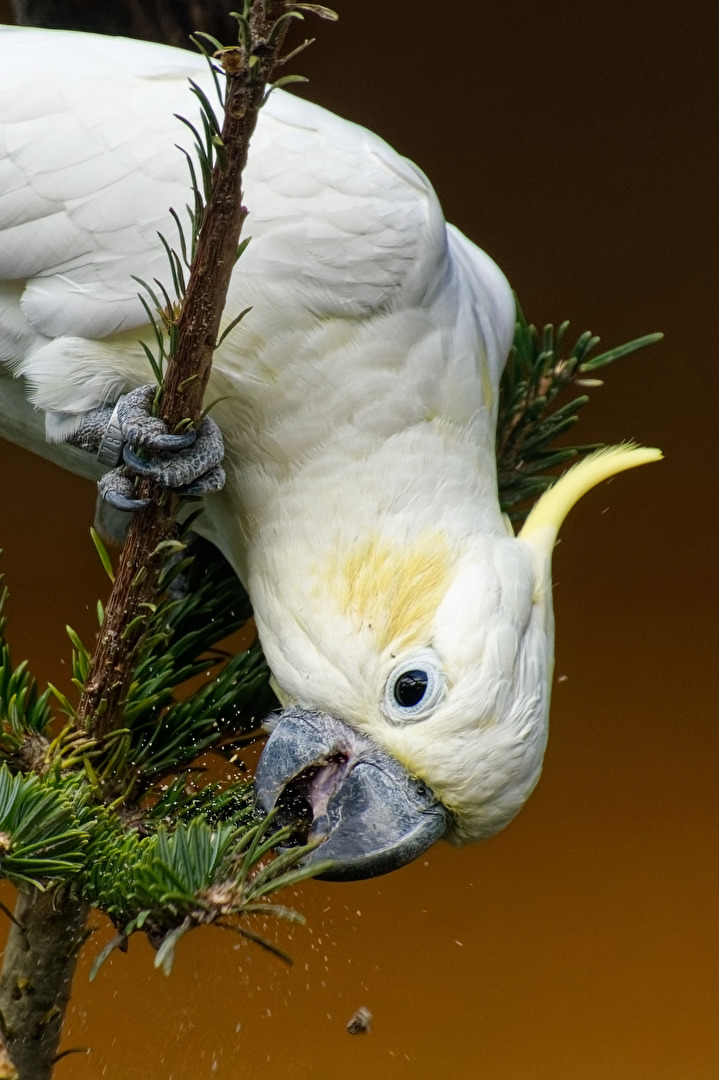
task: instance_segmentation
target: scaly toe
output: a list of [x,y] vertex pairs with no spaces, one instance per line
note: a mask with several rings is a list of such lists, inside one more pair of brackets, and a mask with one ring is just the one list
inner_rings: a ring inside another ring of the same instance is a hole
[[150,451],[177,451],[192,445],[196,438],[196,431],[190,428],[180,434],[170,434],[163,420],[150,414],[158,387],[148,384],[137,388],[120,398],[116,407],[118,420],[125,441],[136,447],[141,447]]
[[200,497],[206,494],[222,490],[225,484],[226,476],[224,469],[219,465],[214,467],[190,483],[174,489],[174,493],[184,498],[191,498]]
[[105,474],[98,483],[98,488],[101,498],[116,509],[125,512],[136,512],[146,508],[151,503],[149,499],[138,499],[135,495],[135,488],[133,480],[122,467]]

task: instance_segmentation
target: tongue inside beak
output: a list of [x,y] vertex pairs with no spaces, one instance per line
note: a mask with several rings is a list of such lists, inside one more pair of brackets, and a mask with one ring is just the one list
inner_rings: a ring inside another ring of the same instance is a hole
[[291,846],[321,841],[306,859],[307,863],[333,859],[334,866],[320,876],[329,880],[352,880],[385,874],[416,859],[448,830],[449,814],[429,789],[376,744],[333,716],[292,707],[283,711],[267,743],[258,764],[255,781],[257,802],[266,813],[277,807],[278,826],[292,826]]

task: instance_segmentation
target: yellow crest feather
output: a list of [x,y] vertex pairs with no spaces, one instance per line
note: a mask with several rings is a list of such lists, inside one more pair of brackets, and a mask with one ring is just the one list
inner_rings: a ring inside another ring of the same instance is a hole
[[572,467],[540,498],[530,513],[519,535],[521,539],[530,542],[544,555],[550,556],[560,527],[568,513],[581,497],[597,484],[624,470],[663,459],[662,454],[658,449],[627,444],[601,449]]

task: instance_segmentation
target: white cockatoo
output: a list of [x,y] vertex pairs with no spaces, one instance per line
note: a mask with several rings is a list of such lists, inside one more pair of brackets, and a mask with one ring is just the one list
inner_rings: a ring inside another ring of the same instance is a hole
[[[515,816],[538,781],[546,741],[553,659],[551,553],[566,512],[592,485],[621,470],[658,458],[657,450],[611,448],[570,470],[539,502],[516,537],[498,505],[494,444],[499,380],[513,337],[515,309],[508,283],[490,258],[447,223],[425,175],[369,132],[278,90],[262,110],[244,179],[252,242],[235,268],[226,318],[251,305],[252,311],[216,352],[208,396],[225,440],[226,487],[208,499],[200,528],[227,556],[249,592],[263,648],[283,707],[257,769],[258,799],[297,824],[297,837],[323,840],[312,857],[334,859],[337,879],[375,875],[406,863],[442,836],[459,844],[492,836]],[[191,141],[173,114],[193,115],[188,76],[212,92],[205,59],[160,45],[65,32],[2,28],[0,39],[0,416],[1,434],[86,475],[100,470],[88,455],[68,444],[89,415],[152,379],[139,339],[152,340],[133,276],[167,281],[170,272],[156,232],[177,243],[170,206],[181,212],[188,201],[187,165],[173,144]]]

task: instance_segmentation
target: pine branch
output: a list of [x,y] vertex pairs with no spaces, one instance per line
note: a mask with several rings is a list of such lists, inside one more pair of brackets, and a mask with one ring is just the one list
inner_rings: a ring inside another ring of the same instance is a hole
[[[72,722],[48,753],[63,768],[79,767],[88,770],[106,802],[120,798],[133,808],[150,788],[190,765],[201,753],[210,750],[230,760],[276,703],[269,686],[269,671],[257,642],[229,656],[218,643],[244,625],[251,614],[249,600],[232,569],[215,549],[196,537],[192,556],[178,564],[184,566],[182,596],[165,595],[149,618],[146,631],[134,651],[132,678],[123,705],[123,726],[100,739],[85,735],[72,723],[75,714],[72,703],[62,696],[62,703]],[[206,680],[188,696],[182,685],[204,674]],[[82,644],[74,634],[74,665],[81,669]]]
[[[189,930],[210,924],[230,929],[291,963],[289,956],[244,924],[255,913],[303,921],[297,913],[267,901],[268,894],[328,869],[330,863],[301,867],[307,848],[293,848],[274,858],[271,851],[287,834],[270,830],[271,816],[257,823],[250,783],[221,781],[198,786],[189,767],[169,781],[154,783],[158,769],[151,753],[144,762],[128,716],[129,729],[97,741],[70,723],[52,742],[46,732],[40,771],[15,773],[0,763],[0,874],[21,888],[0,983],[0,1029],[4,1034],[5,1060],[0,1046],[0,1076],[49,1077],[55,1057],[61,1018],[88,907],[100,908],[115,924],[119,933],[95,960],[95,972],[113,949],[123,947],[131,934],[143,932],[156,949],[156,964],[169,974],[177,944]],[[183,710],[187,761],[205,747],[197,734],[212,729],[211,745],[221,744],[229,732],[235,744],[251,725],[251,718],[239,716],[236,697],[238,664],[257,649],[228,658],[214,643],[247,615],[247,598],[220,556],[191,593],[162,601],[154,614],[155,632],[144,637],[134,678],[143,737],[173,773],[180,768],[173,709]],[[208,662],[197,657],[207,648],[222,666],[219,674],[184,700],[175,702],[172,689]],[[35,688],[24,664],[0,673],[0,686]],[[113,805],[106,805],[115,768],[124,780],[132,774],[134,782]],[[15,724],[21,738],[33,712],[16,711]],[[77,658],[85,655],[81,641],[71,632]],[[74,943],[68,952],[55,930]],[[197,571],[194,560],[186,571],[191,581]],[[263,662],[260,676],[266,689],[268,674]],[[66,710],[73,716],[72,703],[62,697]],[[33,1001],[24,1001],[22,991],[26,986]],[[40,972],[42,989],[32,981]],[[43,1002],[41,1016],[33,1005]],[[213,715],[212,702],[222,705]]]
[[36,682],[29,673],[26,661],[14,668],[12,664],[10,648],[5,636],[6,621],[4,610],[7,599],[7,590],[4,584],[4,575],[0,575],[0,756],[24,772],[43,766],[46,749],[50,741],[49,728],[52,718],[49,689],[40,695]]
[[43,878],[55,882],[67,880],[83,867],[93,819],[85,798],[72,777],[44,783],[35,775],[12,775],[5,764],[0,769],[0,874],[25,891],[30,886],[44,890]]
[[496,438],[496,451],[499,497],[502,508],[515,523],[526,517],[534,501],[556,481],[556,467],[574,461],[598,449],[600,444],[565,446],[557,440],[578,421],[578,412],[590,400],[586,392],[557,407],[556,403],[562,394],[574,387],[584,390],[603,385],[591,373],[662,339],[662,333],[649,334],[590,358],[589,354],[601,340],[588,331],[580,335],[567,355],[562,357],[562,349],[569,322],[545,325],[541,334],[527,322],[517,301],[517,320],[513,347],[502,376]]
[[142,816],[146,827],[164,825],[168,827],[177,823],[188,823],[200,816],[210,824],[229,822],[238,825],[252,823],[254,814],[252,788],[248,781],[225,785],[219,782],[210,782],[201,787],[188,786],[188,777],[184,774],[153,790],[155,801],[143,807]]
[[[237,256],[240,232],[247,212],[242,202],[241,180],[252,133],[293,6],[282,0],[246,0],[243,13],[236,15],[239,30],[238,45],[216,51],[225,76],[224,117],[221,130],[213,110],[198,89],[206,139],[198,138],[197,151],[203,179],[202,191],[195,185],[195,211],[192,221],[192,259],[187,287],[176,304],[167,297],[164,305],[155,298],[157,313],[169,330],[170,352],[158,410],[170,432],[198,422],[230,278]],[[142,628],[157,592],[163,546],[173,532],[178,499],[160,495],[150,480],[140,482],[138,497],[152,497],[151,506],[134,516],[122,552],[79,710],[79,719],[92,734],[100,737],[123,725],[121,704],[131,677],[133,634],[127,635],[127,627]],[[182,284],[182,259],[171,249],[168,257]]]
[[309,848],[294,848],[268,861],[269,852],[290,833],[270,829],[271,816],[261,822],[239,827],[230,820],[210,825],[202,816],[177,824],[170,831],[162,826],[150,836],[118,830],[114,836],[105,831],[90,850],[84,896],[110,916],[119,934],[95,960],[92,978],[114,948],[123,948],[129,936],[142,930],[157,950],[155,965],[169,973],[178,939],[197,926],[217,924],[244,934],[244,927],[226,920],[254,912],[278,914],[297,922],[305,921],[296,911],[261,902],[268,893],[316,874],[317,869],[299,866]]

